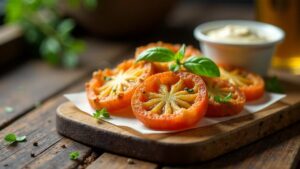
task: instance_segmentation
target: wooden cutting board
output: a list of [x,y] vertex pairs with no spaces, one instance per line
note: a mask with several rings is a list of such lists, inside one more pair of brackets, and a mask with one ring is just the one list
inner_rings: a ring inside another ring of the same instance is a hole
[[169,134],[159,134],[143,135],[129,128],[123,127],[118,127],[103,121],[97,122],[94,118],[79,110],[70,102],[62,104],[57,110],[57,131],[63,135],[85,144],[103,149],[107,151],[144,160],[167,164],[188,164],[208,160],[233,150],[250,143],[272,133],[297,121],[300,120],[300,91],[298,85],[285,84],[287,97],[265,109],[259,112],[213,125],[181,132]]

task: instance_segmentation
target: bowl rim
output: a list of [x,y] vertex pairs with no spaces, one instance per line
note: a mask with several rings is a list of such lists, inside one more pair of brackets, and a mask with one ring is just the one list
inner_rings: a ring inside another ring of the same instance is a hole
[[[239,46],[264,46],[273,45],[279,43],[283,40],[285,36],[285,32],[280,28],[271,24],[250,20],[215,20],[213,21],[205,22],[197,26],[194,30],[194,37],[201,42],[207,42],[211,43],[224,45]],[[253,43],[244,43],[232,42],[220,41],[210,38],[204,33],[204,29],[208,29],[208,28],[213,26],[214,25],[221,25],[217,27],[221,27],[230,24],[234,24],[241,24],[252,25],[257,27],[261,26],[262,27],[268,27],[278,33],[278,38],[272,39],[265,42]]]

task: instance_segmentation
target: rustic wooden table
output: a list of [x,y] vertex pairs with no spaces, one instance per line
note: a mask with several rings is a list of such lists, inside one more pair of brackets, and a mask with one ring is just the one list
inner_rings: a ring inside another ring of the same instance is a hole
[[[66,101],[62,95],[66,93],[80,91],[84,90],[84,84],[91,76],[91,72],[97,68],[110,67],[114,66],[121,60],[130,56],[133,52],[136,45],[159,40],[182,43],[183,42],[198,45],[193,38],[192,31],[196,25],[207,20],[232,18],[247,19],[253,19],[253,7],[243,4],[225,4],[189,3],[183,3],[178,5],[167,22],[167,26],[161,29],[155,33],[144,38],[136,38],[140,41],[107,41],[96,39],[86,38],[88,45],[88,50],[81,58],[81,67],[75,70],[65,70],[52,67],[39,60],[31,60],[21,65],[1,76],[0,81],[0,89],[1,93],[0,102],[0,168],[83,168],[142,168],[146,169],[155,168],[248,168],[260,168],[281,169],[296,168],[299,161],[300,139],[300,124],[299,122],[287,128],[233,152],[229,153],[210,161],[200,163],[190,166],[169,166],[133,159],[133,163],[128,162],[129,157],[125,157],[98,149],[93,148],[71,140],[60,135],[56,132],[55,119],[55,114],[57,106]],[[2,138],[8,133],[14,133],[27,136],[27,141],[13,146],[7,146]],[[76,151],[80,152],[80,158],[77,160],[70,160],[68,154],[72,151]],[[13,109],[5,111],[5,107],[10,107]],[[284,75],[280,77],[288,77]]]

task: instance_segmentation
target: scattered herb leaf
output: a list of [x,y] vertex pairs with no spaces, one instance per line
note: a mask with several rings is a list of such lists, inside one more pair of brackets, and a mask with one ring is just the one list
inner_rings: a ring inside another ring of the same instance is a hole
[[26,136],[17,136],[16,139],[17,142],[22,142],[26,140]]
[[96,110],[96,111],[93,115],[93,117],[97,119],[104,118],[110,118],[110,115],[106,108],[104,108],[100,110]]
[[79,158],[80,154],[78,151],[73,151],[69,153],[69,157],[71,160],[75,160]]
[[16,140],[16,135],[12,133],[8,134],[7,134],[4,139],[6,142],[10,143],[14,143]]
[[270,78],[265,80],[265,89],[270,92],[279,93],[284,93],[284,90],[279,81],[277,77],[275,76],[274,76]]
[[10,113],[14,111],[14,109],[12,107],[8,106],[4,108],[4,109],[6,113]]
[[4,139],[7,143],[11,144],[15,142],[22,142],[26,140],[26,136],[17,136],[13,133],[10,133],[6,135]]
[[214,96],[214,101],[218,102],[219,103],[227,103],[231,100],[229,99],[232,99],[232,93],[227,93],[229,94],[224,97],[218,95]]

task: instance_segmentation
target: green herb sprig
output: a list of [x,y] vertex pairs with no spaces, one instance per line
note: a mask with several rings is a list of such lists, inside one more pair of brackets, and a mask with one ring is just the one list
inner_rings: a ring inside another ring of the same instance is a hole
[[79,158],[80,154],[78,151],[73,151],[69,153],[69,157],[71,160],[75,160]]
[[218,77],[220,76],[220,72],[218,66],[211,60],[206,57],[197,56],[193,56],[187,59],[186,61],[182,62],[185,52],[185,45],[182,45],[180,49],[179,49],[177,53],[175,53],[167,48],[159,47],[150,48],[144,51],[138,56],[136,61],[138,62],[142,60],[152,62],[174,62],[170,65],[169,69],[174,72],[178,71],[183,67],[189,71],[195,74],[210,77]]
[[214,101],[218,102],[219,103],[228,103],[232,98],[232,93],[229,93],[224,97],[218,95],[214,96]]
[[[71,33],[75,26],[74,20],[67,18],[63,20],[57,11],[57,4],[61,1],[55,0],[8,0],[5,9],[6,14],[5,17],[5,22],[8,24],[17,24],[21,26],[23,30],[25,38],[33,47],[33,49],[37,49],[42,58],[46,60],[49,63],[55,65],[61,65],[68,68],[74,68],[78,63],[78,55],[83,52],[85,48],[85,44],[82,40],[74,38]],[[94,0],[85,0],[84,3],[88,3],[88,5],[96,5]],[[72,1],[80,1],[78,0],[69,0]]]
[[9,144],[11,144],[17,142],[22,142],[26,140],[26,136],[17,136],[13,133],[11,133],[7,134],[4,138],[4,140]]
[[96,111],[93,115],[93,116],[95,119],[110,118],[110,115],[106,108],[104,108],[100,110],[96,110]]

